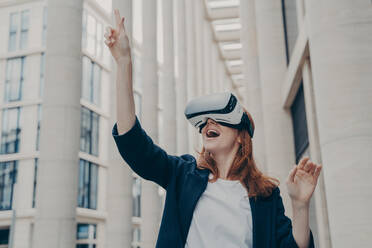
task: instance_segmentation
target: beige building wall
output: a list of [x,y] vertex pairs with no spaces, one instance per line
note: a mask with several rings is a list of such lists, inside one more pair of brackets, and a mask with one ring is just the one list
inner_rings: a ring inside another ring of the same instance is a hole
[[[254,140],[254,155],[260,170],[281,180],[281,190],[287,216],[292,216],[290,201],[286,191],[285,179],[296,160],[295,129],[291,110],[302,86],[304,96],[308,145],[299,156],[310,156],[313,161],[323,164],[323,170],[310,205],[310,226],[313,231],[317,247],[367,247],[371,240],[370,219],[367,211],[370,206],[370,169],[368,155],[371,150],[371,69],[371,2],[330,1],[324,2],[303,0],[270,1],[156,0],[128,0],[40,1],[32,0],[18,1],[0,1],[0,33],[5,34],[0,37],[0,126],[2,133],[9,121],[7,114],[11,109],[20,108],[18,126],[20,131],[18,152],[0,154],[1,167],[16,160],[17,180],[12,189],[12,208],[0,210],[0,229],[10,229],[9,246],[20,248],[67,247],[88,243],[103,247],[155,247],[166,192],[155,184],[140,178],[122,161],[111,136],[111,129],[116,120],[115,97],[115,81],[116,66],[98,33],[100,24],[104,27],[112,24],[111,8],[118,8],[126,19],[125,23],[132,47],[133,77],[137,115],[147,133],[169,153],[178,155],[189,153],[196,156],[202,145],[200,134],[185,119],[183,112],[186,102],[195,97],[216,92],[233,91],[253,116],[256,126]],[[79,187],[79,163],[80,159],[97,166],[98,179],[96,209],[77,207]],[[81,111],[84,107],[99,116],[99,155],[94,155],[80,150]],[[81,97],[84,63],[83,57],[100,68],[100,103],[95,103]],[[25,57],[21,100],[7,101],[8,60]],[[10,13],[19,13],[15,51],[9,51]],[[26,47],[21,49],[21,11],[29,11]],[[77,239],[78,224],[87,224],[90,235],[95,231],[97,238]],[[61,32],[46,32],[47,28],[64,30],[63,37]],[[95,24],[84,29],[84,21]],[[40,136],[40,148],[35,147]],[[38,136],[38,122],[42,123]]]

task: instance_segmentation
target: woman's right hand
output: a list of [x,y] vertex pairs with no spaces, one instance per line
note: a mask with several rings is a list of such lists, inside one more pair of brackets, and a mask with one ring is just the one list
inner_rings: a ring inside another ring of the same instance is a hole
[[109,26],[106,29],[104,36],[106,38],[105,43],[109,48],[112,55],[117,63],[121,60],[124,59],[130,59],[131,57],[129,42],[129,40],[127,34],[125,30],[124,23],[125,18],[120,16],[119,10],[115,8],[114,12],[116,25],[116,29],[113,28]]

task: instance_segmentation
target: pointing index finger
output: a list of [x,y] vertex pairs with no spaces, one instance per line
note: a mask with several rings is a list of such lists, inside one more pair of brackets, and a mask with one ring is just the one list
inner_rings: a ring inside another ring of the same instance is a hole
[[114,12],[116,23],[117,28],[119,29],[120,27],[121,21],[120,14],[118,9],[115,9]]

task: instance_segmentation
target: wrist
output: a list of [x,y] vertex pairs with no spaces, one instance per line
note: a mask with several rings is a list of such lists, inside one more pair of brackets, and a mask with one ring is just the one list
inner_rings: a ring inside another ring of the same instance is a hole
[[305,209],[309,209],[310,205],[310,203],[311,202],[307,201],[291,200],[293,210],[294,209],[301,210]]
[[115,59],[116,63],[119,64],[127,64],[131,62],[131,56],[129,55],[130,56],[126,56]]

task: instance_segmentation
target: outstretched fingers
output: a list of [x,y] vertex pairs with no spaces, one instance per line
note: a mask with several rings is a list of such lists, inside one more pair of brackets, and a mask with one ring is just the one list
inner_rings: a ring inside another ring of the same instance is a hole
[[291,182],[292,184],[294,182],[294,178],[296,174],[297,170],[297,166],[295,165],[290,172],[287,179],[287,182]]

